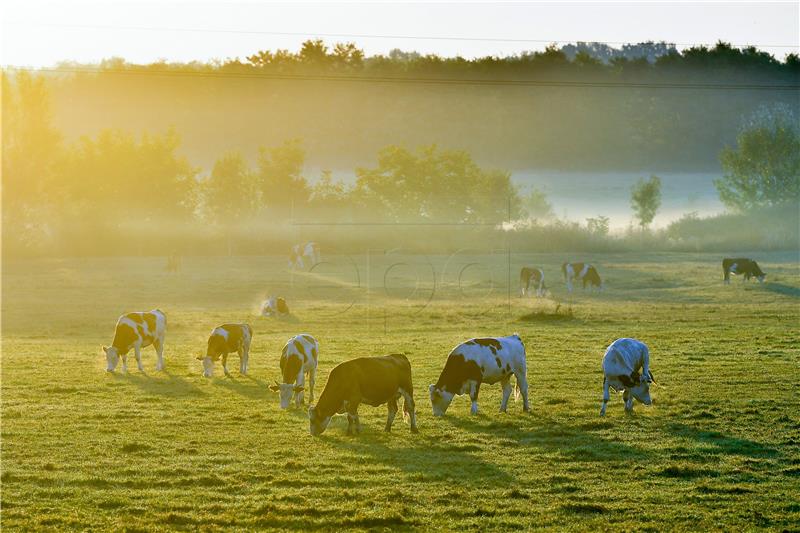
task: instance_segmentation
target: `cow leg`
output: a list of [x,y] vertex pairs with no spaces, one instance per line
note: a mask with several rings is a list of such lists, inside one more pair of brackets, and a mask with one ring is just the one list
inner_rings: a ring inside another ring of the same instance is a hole
[[502,398],[500,408],[500,412],[504,414],[507,410],[508,401],[511,395],[513,388],[510,382],[510,377],[506,377],[501,383],[502,387]]
[[246,372],[245,353],[246,353],[243,348],[238,349],[238,354],[240,358],[240,374],[245,376]]
[[525,375],[521,373],[515,375],[517,383],[517,387],[522,396],[523,400],[523,412],[530,412],[529,398],[528,393],[529,386]]
[[350,435],[356,434],[361,432],[361,428],[359,418],[357,412],[358,402],[350,401],[347,406],[347,413],[348,423],[347,434]]
[[221,355],[221,360],[225,376],[230,376],[229,372],[227,368],[227,359],[228,355],[229,354],[225,353]]
[[[304,401],[304,391],[294,392],[295,403],[296,407],[300,408]],[[303,374],[302,369],[295,381],[296,386],[304,387],[305,385],[304,372]]]
[[121,357],[122,363],[122,371],[123,373],[127,373],[127,354],[123,354]]
[[163,352],[164,345],[163,338],[154,340],[154,347],[156,351],[157,355],[157,361],[156,370],[161,371],[164,369]]
[[566,282],[567,288],[567,290],[570,294],[573,290],[573,287],[571,279],[568,278]]
[[313,368],[308,372],[309,384],[310,403],[314,403],[314,392],[315,376],[316,368]]
[[600,416],[605,416],[607,404],[610,398],[608,378],[604,376],[603,387],[603,395],[602,406],[600,412]]
[[135,357],[136,359],[138,368],[140,372],[144,372],[144,370],[141,358],[141,348],[137,345],[138,346],[134,346]]
[[404,418],[408,416],[410,423],[410,428],[413,433],[417,433],[418,431],[416,423],[416,419],[415,404],[412,393],[402,388],[401,388],[399,392],[404,397],[403,414]]
[[398,411],[397,398],[399,397],[399,393],[398,396],[390,399],[387,403],[388,411],[387,421],[385,428],[385,432],[390,432],[395,417]]
[[478,415],[478,396],[481,382],[473,381],[470,386],[471,411],[471,415]]
[[623,394],[623,398],[625,407],[625,411],[628,413],[632,412],[633,408],[633,400],[632,396],[629,392],[626,388]]

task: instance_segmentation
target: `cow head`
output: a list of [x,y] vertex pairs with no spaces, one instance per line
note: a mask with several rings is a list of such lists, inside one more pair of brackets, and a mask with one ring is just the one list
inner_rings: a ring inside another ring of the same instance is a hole
[[324,417],[320,414],[315,406],[310,406],[308,412],[310,426],[309,427],[311,436],[319,436],[325,431],[331,419],[332,416]]
[[213,375],[213,361],[210,356],[200,355],[196,357],[197,360],[201,360],[203,365],[203,376],[210,379]]
[[641,376],[637,383],[630,387],[628,389],[631,395],[636,399],[648,406],[652,404],[652,400],[650,394],[650,384],[654,382],[652,372],[649,372],[647,376]]
[[117,365],[119,360],[119,356],[117,348],[113,347],[109,347],[103,346],[102,348],[106,356],[107,360],[107,372],[113,372]]
[[280,409],[287,409],[291,401],[293,394],[298,393],[304,390],[304,386],[297,386],[292,383],[285,383],[281,384],[276,381],[274,385],[270,385],[269,389],[274,392],[279,392],[280,396]]
[[429,387],[429,391],[433,414],[435,416],[443,416],[448,408],[455,394],[453,394],[432,384]]

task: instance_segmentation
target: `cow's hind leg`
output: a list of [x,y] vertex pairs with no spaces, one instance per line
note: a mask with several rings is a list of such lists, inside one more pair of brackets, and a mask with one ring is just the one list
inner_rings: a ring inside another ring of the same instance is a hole
[[392,398],[387,402],[388,414],[385,429],[386,432],[390,432],[393,422],[398,411],[397,399],[399,398],[399,393],[397,396]]
[[137,345],[138,346],[134,346],[135,357],[136,359],[138,368],[140,372],[144,372],[144,370],[141,358],[141,348]]
[[510,382],[510,377],[506,377],[501,383],[502,387],[502,398],[500,408],[500,412],[504,414],[507,410],[508,401],[511,395],[513,388]]
[[530,412],[529,395],[529,387],[525,373],[519,372],[521,373],[515,374],[516,380],[516,386],[522,396],[523,400],[523,412]]
[[410,423],[410,428],[413,433],[417,433],[418,431],[416,419],[415,403],[413,397],[413,389],[409,388],[410,389],[400,388],[398,392],[402,395],[404,400],[403,409],[403,417],[408,419]]
[[156,370],[161,372],[164,368],[163,352],[164,346],[164,341],[163,337],[155,339],[153,344],[157,354],[157,361]]
[[347,431],[347,435],[352,435],[357,434],[361,432],[361,427],[359,418],[357,412],[358,402],[348,402],[347,409],[348,426]]
[[238,349],[238,354],[240,358],[240,375],[246,375],[247,371],[247,356],[248,356],[247,352],[244,348]]
[[603,395],[602,406],[600,412],[600,416],[605,416],[607,404],[610,398],[609,389],[609,385],[607,377],[604,376],[603,387]]

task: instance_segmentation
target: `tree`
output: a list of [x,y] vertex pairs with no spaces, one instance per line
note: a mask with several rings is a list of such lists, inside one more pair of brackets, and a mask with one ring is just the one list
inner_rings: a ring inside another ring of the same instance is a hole
[[530,193],[523,198],[523,208],[527,213],[527,217],[534,219],[550,219],[555,218],[555,214],[552,205],[548,200],[545,192],[533,186]]
[[642,178],[632,187],[631,200],[631,204],[636,217],[639,221],[640,228],[645,229],[652,222],[661,203],[661,179],[653,174],[647,182]]
[[591,234],[595,236],[602,237],[607,236],[609,232],[609,218],[605,216],[599,215],[594,218],[587,218],[587,231]]
[[228,250],[228,255],[232,255],[232,233],[234,228],[252,216],[258,203],[252,174],[240,152],[233,151],[225,154],[216,161],[211,174],[205,185],[205,206],[207,212],[215,223],[225,228]]
[[789,107],[780,106],[775,108],[760,110],[737,136],[737,148],[725,147],[721,153],[720,159],[724,173],[723,177],[714,182],[723,203],[734,210],[743,211],[759,207],[774,206],[786,203],[797,203],[800,199],[800,128],[797,117]]
[[282,145],[270,148],[261,147],[259,151],[257,180],[262,193],[263,203],[267,206],[282,212],[288,213],[295,207],[301,207],[308,202],[310,194],[309,186],[305,178],[301,175],[305,160],[305,152],[300,139],[286,140]]

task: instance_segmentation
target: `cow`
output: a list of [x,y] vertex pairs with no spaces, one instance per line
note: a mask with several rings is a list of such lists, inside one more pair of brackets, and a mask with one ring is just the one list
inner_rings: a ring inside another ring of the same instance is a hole
[[127,373],[127,355],[131,348],[134,350],[138,368],[142,373],[144,370],[141,359],[141,348],[153,345],[157,355],[156,371],[164,369],[163,352],[166,329],[166,318],[164,313],[158,309],[145,312],[133,312],[125,314],[119,317],[115,327],[114,338],[110,347],[102,346],[107,359],[107,371],[112,372],[116,369],[119,359],[122,358],[122,371]]
[[520,274],[520,297],[530,294],[531,281],[536,288],[536,295],[540,297],[544,296],[546,288],[544,280],[544,274],[543,269],[532,267],[522,267]]
[[448,356],[444,367],[436,384],[429,385],[429,392],[434,416],[443,416],[448,408],[454,396],[469,393],[472,402],[471,414],[478,415],[478,393],[482,383],[492,384],[500,382],[504,390],[499,412],[506,412],[508,401],[512,391],[511,376],[516,376],[515,400],[521,392],[523,399],[523,411],[529,412],[526,354],[524,344],[517,334],[505,337],[475,338],[467,341],[455,347]]
[[288,265],[291,270],[293,268],[304,269],[305,265],[304,259],[308,261],[310,268],[320,262],[320,253],[318,245],[314,241],[301,244],[295,244],[292,248],[290,252]]
[[388,415],[384,431],[389,432],[398,409],[398,399],[404,398],[403,417],[410,419],[410,428],[413,433],[417,432],[416,418],[410,362],[402,353],[382,356],[370,357],[362,357],[346,361],[333,368],[317,404],[310,406],[308,412],[311,436],[319,436],[325,431],[333,415],[337,413],[347,413],[348,423],[347,434],[359,433],[361,429],[357,409],[362,402],[376,407],[387,403]]
[[250,325],[242,323],[240,324],[223,324],[213,329],[209,337],[206,354],[197,356],[197,359],[203,362],[203,376],[210,378],[213,374],[213,362],[221,359],[225,376],[230,376],[227,366],[228,353],[237,352],[240,358],[240,374],[247,375],[250,347],[253,335],[253,331]]
[[622,391],[626,412],[632,412],[634,399],[638,400],[648,406],[652,404],[649,389],[654,380],[650,367],[648,347],[640,341],[630,338],[621,338],[616,340],[607,348],[602,361],[602,367],[604,375],[603,386],[603,400],[600,415],[605,416],[607,402],[609,401],[609,388],[613,389],[617,392]]
[[760,283],[764,282],[766,274],[760,268],[756,261],[748,258],[723,258],[722,265],[725,284],[730,284],[730,274],[743,274],[743,282],[748,281],[753,277],[757,278]]
[[573,288],[572,284],[573,280],[578,280],[583,282],[583,289],[585,290],[588,282],[592,287],[596,287],[602,290],[603,286],[599,274],[594,266],[587,263],[580,262],[576,263],[567,262],[562,264],[562,271],[567,287],[568,292],[572,292]]
[[289,314],[289,309],[284,297],[277,297],[271,296],[263,302],[261,312],[262,316],[266,317],[275,316],[285,316]]
[[314,391],[315,377],[318,361],[319,346],[317,342],[310,334],[300,334],[289,339],[283,348],[279,364],[282,376],[282,383],[277,382],[269,387],[274,392],[280,392],[280,409],[288,409],[294,394],[296,406],[300,407],[304,400],[305,376],[308,375],[309,383],[310,402],[314,402]]

